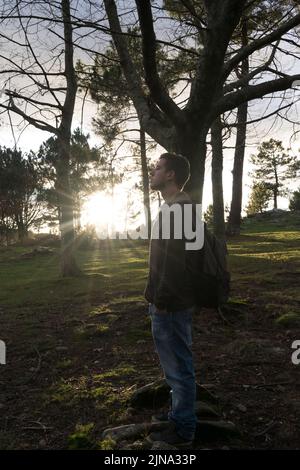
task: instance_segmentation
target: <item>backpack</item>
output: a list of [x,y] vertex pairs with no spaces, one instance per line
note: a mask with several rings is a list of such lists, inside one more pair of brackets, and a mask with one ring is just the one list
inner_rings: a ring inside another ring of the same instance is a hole
[[228,252],[226,242],[220,240],[208,230],[205,222],[204,225],[204,244],[201,250],[197,251],[198,260],[197,264],[198,272],[194,279],[194,288],[196,304],[197,307],[210,307],[219,308],[228,301],[230,290],[230,274],[227,268],[227,256]]

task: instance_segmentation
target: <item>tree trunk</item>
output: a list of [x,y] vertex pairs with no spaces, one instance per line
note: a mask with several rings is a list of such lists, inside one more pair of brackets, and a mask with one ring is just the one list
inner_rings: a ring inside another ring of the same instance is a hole
[[274,209],[277,209],[277,204],[278,190],[279,186],[278,175],[276,165],[275,163],[274,165],[275,183],[273,192],[274,196]]
[[212,171],[211,175],[212,179],[213,207],[213,230],[216,237],[225,240],[225,228],[224,211],[223,188],[222,178],[223,168],[223,153],[222,130],[222,124],[219,116],[212,125],[211,130],[212,161],[212,165],[211,167]]
[[274,198],[274,210],[276,210],[278,206],[277,207],[277,202],[278,192],[277,187],[275,187],[273,192]]
[[77,83],[73,60],[73,35],[69,0],[61,0],[64,29],[64,41],[65,49],[64,53],[65,67],[65,75],[67,84],[65,100],[62,110],[62,116],[61,121],[57,135],[58,139],[59,159],[57,167],[57,184],[59,196],[59,203],[61,214],[60,220],[61,242],[61,272],[63,277],[79,275],[81,273],[76,263],[74,252],[75,244],[73,197],[69,179],[70,165],[71,129],[75,103],[77,87]]
[[15,220],[17,226],[17,230],[18,240],[19,242],[23,243],[24,241],[28,236],[28,231],[26,226],[24,223],[22,212],[20,210],[19,214],[16,215]]
[[237,123],[238,125],[237,130],[234,159],[234,164],[232,174],[233,174],[232,191],[232,197],[230,211],[227,228],[227,234],[232,235],[240,235],[241,220],[242,200],[243,178],[243,169],[245,152],[246,136],[246,132],[247,124],[246,126],[248,105],[247,103],[244,103],[239,106],[237,114]]
[[175,143],[175,151],[186,157],[190,163],[191,176],[184,189],[190,196],[193,201],[202,205],[202,200],[205,168],[206,150],[206,139],[208,131],[208,126],[203,126],[201,133],[197,135],[191,131],[186,132],[180,129],[177,132],[177,140]]
[[141,159],[142,173],[143,193],[143,197],[145,217],[146,225],[148,228],[148,239],[152,238],[151,237],[151,209],[150,205],[149,182],[149,178],[147,161],[146,154],[146,144],[145,131],[140,127],[140,151]]
[[75,224],[76,229],[76,233],[80,233],[81,231],[81,201],[80,197],[76,197],[76,226]]
[[70,159],[70,139],[66,136],[59,136],[58,141],[59,145],[58,146],[60,154],[57,165],[57,187],[59,199],[60,216],[61,250],[61,272],[63,277],[80,275],[80,271],[75,261],[74,248],[75,236],[73,210],[73,200],[69,177]]
[[[238,106],[237,115],[237,129],[235,151],[234,160],[232,190],[232,196],[230,212],[227,227],[227,235],[239,235],[240,233],[241,222],[242,200],[243,174],[243,169],[245,150],[246,139],[248,102],[245,102]],[[242,18],[241,38],[242,46],[246,47],[248,43],[248,38],[247,17]],[[247,58],[242,61],[241,70],[241,77],[249,75],[249,59]],[[249,84],[246,82],[244,88]]]

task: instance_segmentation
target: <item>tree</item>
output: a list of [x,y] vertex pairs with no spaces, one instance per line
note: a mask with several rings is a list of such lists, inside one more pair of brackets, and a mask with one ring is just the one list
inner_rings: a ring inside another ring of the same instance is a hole
[[282,142],[271,138],[270,140],[264,142],[259,146],[257,154],[251,156],[250,160],[257,168],[254,170],[253,175],[256,182],[263,182],[265,187],[266,187],[272,191],[274,204],[274,209],[277,209],[277,202],[278,196],[285,194],[284,187],[284,182],[296,177],[296,173],[298,165],[297,158],[296,156],[291,156],[285,153]]
[[255,182],[252,187],[252,189],[249,200],[246,210],[247,216],[254,215],[258,213],[262,213],[267,207],[269,202],[272,197],[272,192],[268,186],[263,182]]
[[[240,234],[240,225],[242,205],[243,179],[243,170],[246,141],[248,103],[244,102],[239,105],[237,109],[236,126],[236,138],[234,158],[234,163],[232,173],[233,177],[232,186],[232,197],[229,217],[226,232],[230,235]],[[264,29],[268,30],[284,16],[289,17],[289,10],[293,10],[294,0],[285,0],[278,2],[274,1],[270,2],[265,2],[253,1],[248,11],[243,14],[240,23],[236,40],[244,47],[248,46],[250,36],[257,29],[261,30]],[[235,70],[238,80],[241,80],[241,90],[249,85],[249,77],[253,76],[253,72],[257,76],[260,72],[271,70],[276,68],[276,62],[275,57],[280,41],[279,39],[272,47],[265,63],[257,69],[250,57],[245,57]],[[283,104],[274,114],[276,119],[281,109],[292,107],[294,100],[290,100],[289,105]],[[255,122],[265,118],[264,113]]]
[[211,136],[212,158],[211,170],[212,180],[213,204],[213,230],[215,235],[219,238],[225,239],[225,224],[224,211],[223,188],[223,182],[222,178],[223,170],[223,140],[222,131],[223,127],[221,117],[218,117],[213,123],[211,127]]
[[[12,2],[4,2],[1,14],[1,18],[8,31],[12,30],[14,34],[7,36],[2,32],[1,36],[10,44],[1,55],[4,65],[0,73],[5,77],[4,88],[7,100],[0,103],[1,108],[10,115],[12,113],[22,118],[26,123],[57,137],[58,145],[59,159],[57,163],[57,189],[59,196],[61,212],[60,222],[61,244],[61,271],[63,276],[75,275],[80,273],[74,254],[74,235],[73,202],[69,178],[71,131],[77,88],[77,84],[73,58],[74,52],[73,25],[72,21],[70,0],[63,0],[54,3],[49,1],[39,2],[18,1]],[[46,41],[51,37],[51,43]]]
[[[74,219],[74,226],[77,233],[80,231],[81,227],[80,223],[82,202],[88,195],[107,186],[108,182],[108,177],[105,173],[104,166],[105,163],[104,158],[97,147],[90,147],[89,142],[89,135],[82,133],[78,127],[73,132],[71,137],[69,171],[70,189],[73,201]],[[44,188],[43,192],[42,199],[47,202],[49,208],[54,208],[57,212],[57,220],[61,221],[61,210],[59,193],[58,188],[58,179],[57,170],[60,161],[59,148],[59,142],[57,137],[51,137],[41,145],[37,156],[41,170],[47,183]],[[53,216],[49,218],[53,221]]]
[[[234,162],[232,173],[233,177],[232,186],[232,195],[230,211],[226,230],[227,234],[233,235],[234,234],[239,234],[240,230],[240,225],[242,205],[243,172],[243,168],[245,152],[246,138],[248,103],[246,101],[238,106],[237,113],[237,126],[235,147]],[[244,16],[241,21],[241,41],[242,47],[246,47],[248,44],[248,19]],[[237,72],[239,80],[249,76],[249,57],[247,57],[242,60],[240,67],[240,74]],[[243,88],[248,85],[247,80],[242,87]]]
[[[218,117],[211,126],[212,163],[212,178],[214,215],[214,233],[220,237],[225,237],[224,207],[222,187],[222,175],[223,159],[222,144],[225,140],[221,129],[225,128],[227,132],[236,127],[236,139],[234,159],[231,209],[226,231],[230,234],[239,233],[241,216],[243,177],[243,167],[245,151],[248,107],[248,103],[244,102],[238,106],[237,113],[228,113],[222,117],[222,125]],[[235,51],[238,46],[246,47],[251,36],[256,30],[269,29],[284,16],[288,17],[289,13],[294,4],[293,0],[265,2],[254,1],[243,14],[229,44],[229,50]],[[170,14],[174,17],[179,17],[187,36],[191,30],[191,25],[196,25],[198,19],[205,13],[203,1],[196,2],[176,0],[167,0],[163,3],[168,5]],[[276,42],[263,66],[257,68],[247,56],[233,71],[242,89],[248,85],[247,77],[257,75],[265,70],[276,67],[275,55],[279,41]],[[288,105],[281,105],[275,114],[275,120],[282,109],[292,107],[294,100],[290,100]],[[201,45],[203,41],[203,35],[200,26],[198,43]],[[230,83],[225,86],[226,91],[233,91]],[[257,121],[265,118],[264,112]],[[236,114],[236,121],[232,121]]]
[[19,241],[23,242],[28,235],[28,230],[37,220],[41,216],[42,206],[39,202],[38,196],[42,187],[42,177],[34,158],[34,154],[30,153],[25,157],[20,150],[0,147],[0,200],[1,210],[2,230],[6,231],[16,226]]
[[289,209],[292,211],[300,210],[300,187],[298,190],[294,191],[290,200],[289,205]]
[[212,226],[213,226],[213,222],[214,212],[213,206],[211,203],[207,208],[203,215],[204,222],[208,224],[209,228]]
[[[197,66],[192,78],[190,92],[184,107],[180,107],[170,96],[159,75],[157,67],[156,47],[158,42],[167,42],[162,39],[157,39],[155,34],[153,13],[150,0],[136,0],[136,4],[143,44],[143,57],[145,78],[148,89],[144,90],[127,46],[126,36],[122,32],[115,0],[104,0],[106,10],[113,38],[128,86],[129,92],[145,131],[155,140],[168,150],[183,153],[191,162],[191,178],[186,188],[194,200],[201,202],[206,152],[206,138],[208,131],[216,117],[239,106],[241,103],[256,99],[270,93],[290,88],[295,80],[300,79],[299,75],[283,75],[273,71],[273,79],[264,81],[254,82],[255,74],[254,70],[240,80],[232,80],[232,72],[242,61],[256,52],[265,48],[300,24],[300,15],[295,7],[287,20],[274,23],[269,31],[259,37],[260,32],[253,37],[247,46],[241,47],[237,50],[228,51],[228,46],[242,15],[250,5],[247,1],[225,0],[204,1],[204,15],[198,16],[198,31],[201,31],[203,38],[203,48],[196,52],[182,37],[168,43],[168,47],[174,51],[178,48],[186,50],[186,53],[196,55]],[[194,5],[194,2],[180,2],[184,5]],[[161,9],[157,6],[157,16],[161,15]],[[240,88],[247,80],[250,85]],[[231,89],[225,87],[230,79]]]
[[[141,188],[143,195],[143,199],[145,214],[145,218],[148,222],[148,232],[149,238],[151,233],[151,216],[147,151],[147,141],[145,132],[139,122],[138,129],[133,129],[134,135],[138,130],[138,137],[131,137],[131,139],[121,137],[121,144],[117,138],[126,132],[130,132],[130,129],[125,129],[126,124],[133,119],[138,119],[134,114],[132,117],[132,108],[126,85],[118,59],[117,54],[112,44],[106,51],[105,57],[100,58],[96,58],[92,75],[85,86],[87,86],[93,99],[96,101],[100,108],[97,117],[92,120],[97,134],[103,137],[106,153],[113,153],[112,148],[116,142],[116,154],[125,142],[136,143],[139,149],[140,170],[142,183]],[[137,154],[134,148],[133,157]]]
[[[139,149],[141,178],[143,184],[139,185],[143,193],[145,217],[148,222],[149,238],[151,231],[151,216],[149,182],[149,171],[147,159],[147,152],[149,147],[153,147],[153,141],[148,145],[148,139],[146,133],[133,108],[126,80],[124,76],[115,45],[111,42],[102,56],[96,56],[91,72],[81,61],[77,65],[77,71],[81,87],[90,91],[91,96],[99,106],[97,117],[92,119],[96,133],[102,137],[105,145],[109,148],[116,142],[118,152],[122,145],[129,142],[137,145]],[[175,61],[170,60],[159,45],[157,51],[157,63],[161,78],[166,87],[172,90],[181,78],[181,74],[187,65],[187,60],[182,56]],[[142,43],[137,28],[128,28],[128,46],[135,66],[143,83],[142,87],[146,87],[143,66]],[[134,122],[134,129],[131,129],[129,123]],[[133,156],[137,156],[137,151],[133,149]]]

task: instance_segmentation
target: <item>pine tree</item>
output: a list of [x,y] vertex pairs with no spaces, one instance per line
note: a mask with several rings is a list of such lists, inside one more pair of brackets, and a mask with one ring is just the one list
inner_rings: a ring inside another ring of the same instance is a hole
[[246,210],[247,216],[252,215],[263,212],[267,207],[269,202],[272,197],[272,193],[271,189],[267,187],[267,185],[263,182],[255,182],[252,187],[252,190]]
[[252,155],[250,161],[257,167],[252,174],[254,178],[255,182],[263,182],[265,187],[271,190],[273,194],[274,209],[277,209],[278,196],[286,194],[284,183],[296,177],[298,162],[296,156],[291,156],[285,152],[282,142],[271,138],[270,140],[262,143],[259,147],[257,155]]

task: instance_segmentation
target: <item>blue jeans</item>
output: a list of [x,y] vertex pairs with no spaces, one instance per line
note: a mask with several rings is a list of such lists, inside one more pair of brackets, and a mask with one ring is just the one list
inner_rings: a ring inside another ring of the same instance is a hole
[[194,439],[197,420],[195,413],[195,408],[196,390],[195,377],[191,347],[192,343],[192,321],[193,307],[183,310],[164,313],[157,313],[156,308],[153,304],[149,304],[149,313],[151,317],[152,325],[152,333],[156,349],[166,380],[172,391],[172,407],[169,413],[169,420],[175,421],[175,427],[178,434],[185,439]]

